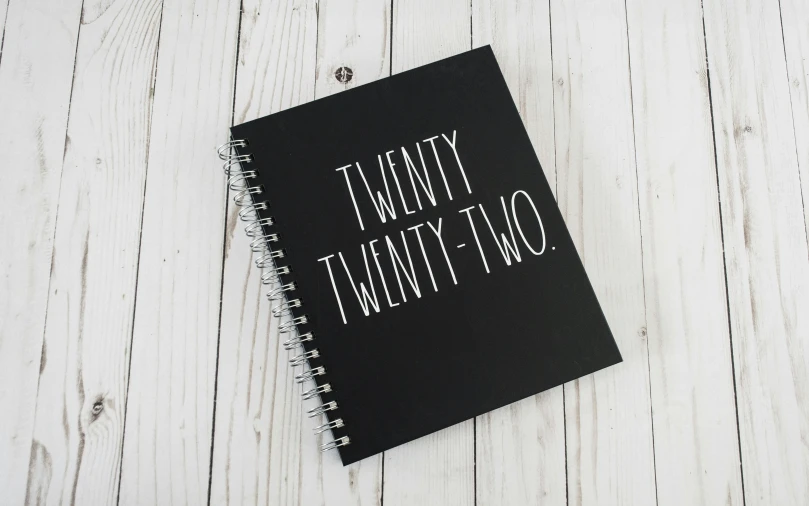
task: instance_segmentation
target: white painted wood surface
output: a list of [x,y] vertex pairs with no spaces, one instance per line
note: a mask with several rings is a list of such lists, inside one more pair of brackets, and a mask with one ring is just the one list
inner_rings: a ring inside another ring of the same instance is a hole
[[798,163],[779,5],[771,1],[747,0],[732,7],[720,1],[709,0],[704,3],[707,52],[710,72],[720,199],[722,211],[731,335],[734,357],[742,467],[747,505],[784,504],[806,504],[809,497],[809,357],[809,269],[806,231],[803,213]]
[[[803,0],[686,1],[515,1],[243,0],[0,1],[3,44],[0,56],[0,225],[7,238],[0,245],[0,483],[3,504],[517,504],[554,505],[809,504],[809,325],[809,255],[807,243],[809,180],[809,10]],[[625,358],[620,365],[344,468],[335,454],[321,454],[292,376],[236,211],[225,199],[224,178],[212,148],[227,137],[227,127],[486,44],[491,43]],[[352,80],[341,84],[335,75],[340,67],[352,69]]]
[[696,2],[683,2],[628,0],[627,7],[639,202],[641,227],[655,454],[658,505],[710,504],[743,505],[728,321],[716,315],[727,315],[711,115],[700,4]]
[[49,504],[74,503],[108,503],[117,501],[132,329],[149,130],[151,121],[153,76],[162,3],[154,1],[135,3],[84,2],[75,61],[74,80],[65,145],[51,273],[40,376],[33,436],[36,452],[32,452],[28,476],[28,500]]
[[[47,349],[43,348],[51,259],[73,76],[74,60],[79,29],[81,1],[75,0],[50,6],[48,2],[18,1],[8,4],[4,34],[3,52],[0,58],[0,228],[6,236],[0,243],[0,401],[3,407],[0,416],[0,486],[5,500],[17,505],[25,500],[28,464],[33,455],[45,455],[41,444],[32,440],[41,362],[47,363]],[[19,212],[24,209],[36,209],[35,213]],[[49,38],[40,38],[41,33],[50,33]]]
[[135,312],[120,488],[120,504],[201,504],[207,501],[218,342],[225,194],[219,160],[206,152],[211,145],[224,142],[228,136],[221,129],[232,117],[233,83],[239,15],[238,6],[225,0],[214,2],[205,0],[196,2],[168,2],[163,4],[149,148]]

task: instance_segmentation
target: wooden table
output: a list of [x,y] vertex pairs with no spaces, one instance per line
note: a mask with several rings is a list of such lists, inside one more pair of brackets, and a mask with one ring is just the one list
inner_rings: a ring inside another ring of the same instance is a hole
[[[283,0],[0,0],[0,26],[5,26],[0,64],[0,284],[0,504],[92,504],[449,505],[809,505],[809,119],[809,2],[805,0],[516,0],[287,1]],[[625,363],[344,468],[334,452],[320,455],[269,310],[214,149],[228,138],[227,127],[486,44],[492,45],[625,358]]]

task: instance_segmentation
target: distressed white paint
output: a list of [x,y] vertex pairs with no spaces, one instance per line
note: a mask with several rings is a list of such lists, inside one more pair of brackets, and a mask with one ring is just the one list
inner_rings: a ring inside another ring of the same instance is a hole
[[[733,345],[742,465],[747,506],[778,504],[806,504],[809,500],[809,363],[809,265],[792,113],[778,2],[751,0],[729,4],[715,0],[704,1],[707,52],[710,73],[717,159],[727,272],[731,338]],[[805,149],[805,138],[798,143]]]
[[0,225],[4,238],[0,243],[0,406],[0,489],[5,500],[17,505],[25,500],[28,464],[32,454],[41,453],[40,445],[32,441],[40,368],[47,363],[47,351],[43,344],[54,233],[73,75],[73,64],[79,28],[81,2],[77,0],[62,2],[54,6],[45,1],[16,0],[8,5],[4,35],[4,48],[0,60]]
[[39,381],[32,452],[28,478],[29,501],[50,504],[107,504],[117,500],[136,282],[153,85],[161,7],[159,0],[136,3],[84,2],[63,163],[43,348],[47,350]]
[[[734,8],[716,0],[704,1],[705,36],[700,2],[494,2],[489,0],[393,1],[244,1],[242,10],[224,0],[84,2],[83,25],[80,2],[0,1],[6,36],[0,62],[0,221],[8,239],[1,244],[0,335],[0,484],[9,503],[72,501],[79,503],[205,503],[211,478],[210,504],[496,504],[740,504],[743,478],[747,504],[803,504],[809,500],[806,326],[803,314],[809,282],[805,205],[809,177],[806,6],[798,0],[747,0]],[[487,43],[491,43],[625,357],[622,365],[519,403],[344,468],[335,453],[320,454],[292,375],[233,204],[224,212],[224,181],[212,148],[226,138],[232,113],[237,124]],[[333,75],[340,66],[353,70],[352,82],[340,83]]]
[[119,504],[199,504],[207,502],[219,314],[225,198],[220,161],[210,155],[210,146],[226,141],[232,110],[233,75],[239,16],[237,5],[226,0],[215,2],[200,0],[193,2],[166,2],[163,9],[151,129],[133,336]]
[[726,315],[727,311],[710,108],[700,5],[695,2],[627,1],[640,216],[641,220],[653,415],[658,505],[711,504],[742,505],[742,494],[729,333]]

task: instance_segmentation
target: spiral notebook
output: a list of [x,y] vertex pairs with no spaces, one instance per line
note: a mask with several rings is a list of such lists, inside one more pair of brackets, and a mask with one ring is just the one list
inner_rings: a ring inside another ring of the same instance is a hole
[[272,314],[280,318],[280,333],[305,399],[319,399],[308,415],[319,418],[317,430],[321,451],[337,449],[346,465],[620,362],[621,356],[490,47],[484,47],[231,128],[231,141],[219,148],[231,190],[267,288]]

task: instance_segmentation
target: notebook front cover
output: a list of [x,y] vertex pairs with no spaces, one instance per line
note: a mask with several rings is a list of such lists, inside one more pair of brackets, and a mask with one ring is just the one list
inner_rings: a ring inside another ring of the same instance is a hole
[[492,52],[485,47],[232,128],[233,138],[250,141],[239,153],[252,154],[255,160],[244,168],[257,170],[270,209],[260,215],[273,216],[276,223],[265,231],[281,234],[273,249],[283,248],[287,255],[278,262],[293,269],[282,281],[297,286],[286,297],[304,301],[293,315],[309,318],[299,331],[312,331],[316,338],[305,346],[320,353],[310,366],[324,366],[326,374],[316,377],[317,384],[329,383],[333,390],[322,401],[336,400],[338,409],[328,412],[329,420],[343,419],[345,426],[334,431],[334,437],[350,436],[350,444],[339,449],[344,464],[348,464],[622,361],[621,357]]

